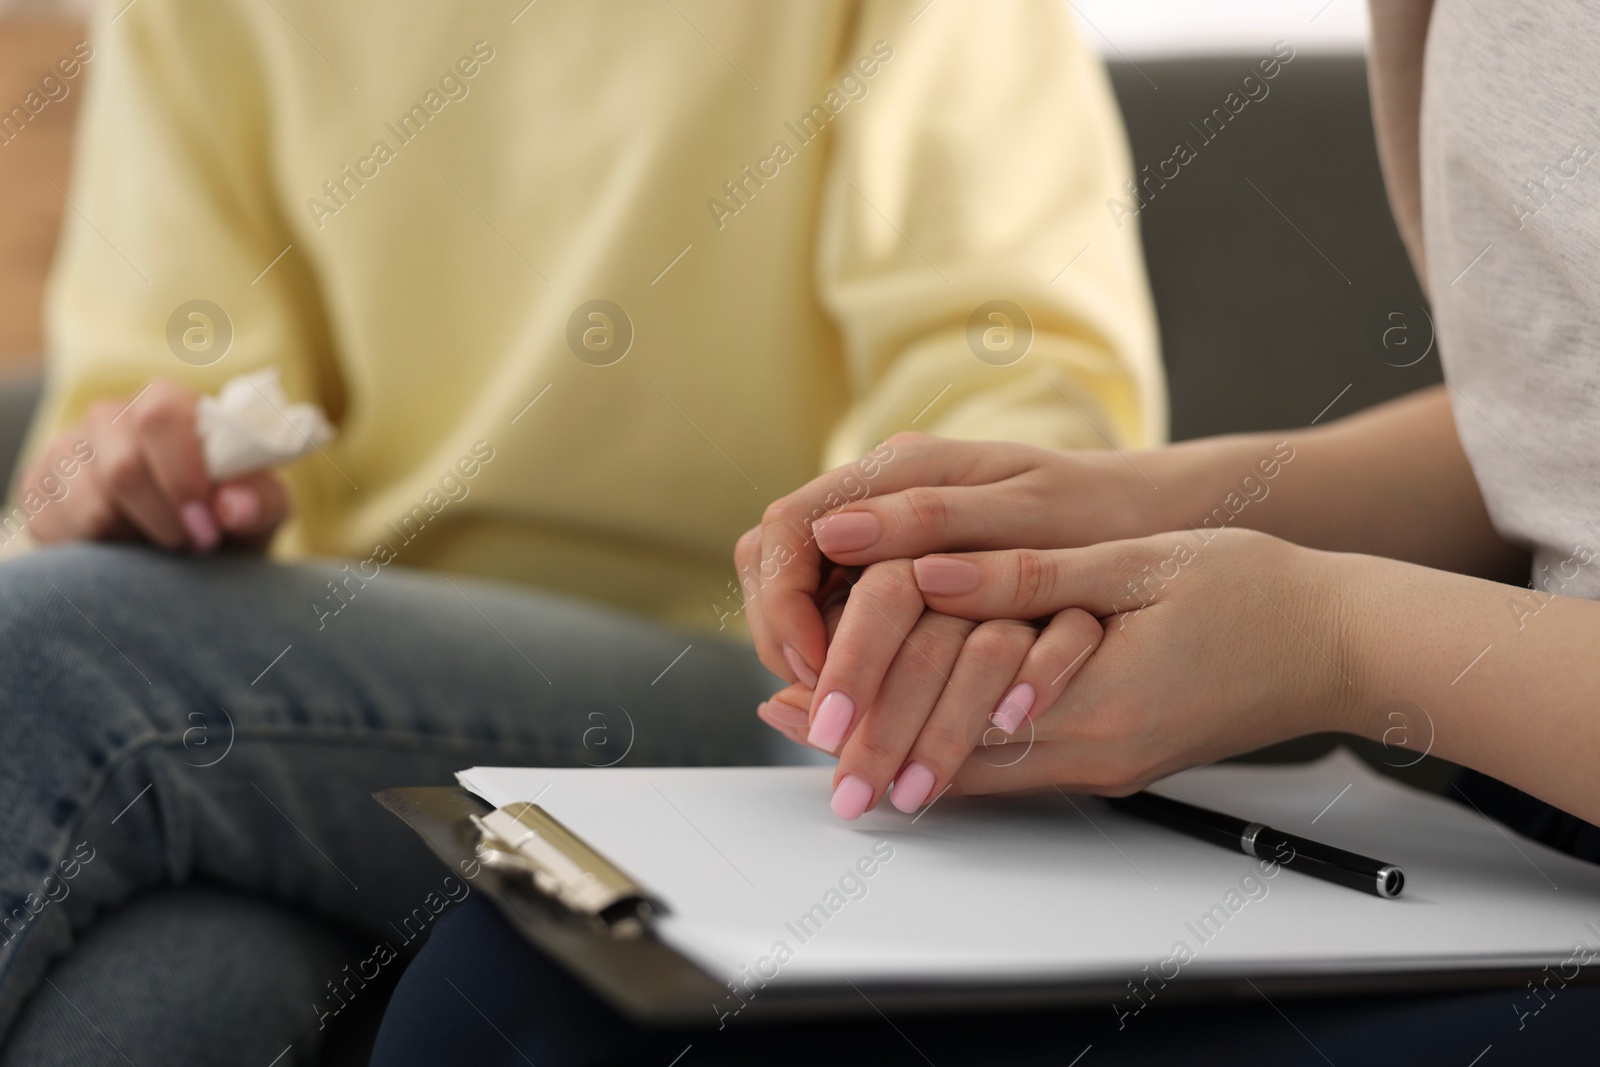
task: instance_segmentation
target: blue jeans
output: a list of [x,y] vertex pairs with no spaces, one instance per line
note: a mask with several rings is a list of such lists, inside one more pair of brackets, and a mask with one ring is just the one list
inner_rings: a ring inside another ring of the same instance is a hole
[[436,916],[467,892],[371,794],[394,785],[452,784],[454,771],[473,764],[751,764],[780,758],[775,738],[750,712],[777,684],[746,647],[702,635],[679,633],[591,605],[505,586],[386,568],[366,584],[335,564],[285,566],[240,556],[193,560],[135,547],[83,545],[47,549],[0,566],[0,812],[0,1066],[115,1062],[207,1064],[292,1064],[313,1059],[329,1033],[380,995]]

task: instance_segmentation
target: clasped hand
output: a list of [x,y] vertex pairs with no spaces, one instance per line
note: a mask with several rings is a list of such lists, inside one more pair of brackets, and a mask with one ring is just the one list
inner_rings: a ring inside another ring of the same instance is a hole
[[[1178,770],[1316,730],[1339,729],[1350,683],[1341,665],[1336,584],[1327,575],[1329,556],[1248,530],[1200,527],[1147,533],[1134,501],[1152,488],[1117,455],[1056,453],[1019,445],[958,442],[907,434],[889,440],[894,452],[869,495],[805,526],[840,475],[827,475],[772,505],[735,551],[753,637],[766,667],[792,682],[757,710],[763,720],[793,740],[839,755],[832,809],[852,820],[884,799],[910,814],[949,792],[982,793],[1049,787],[1121,796]],[[775,574],[762,560],[784,559]]]

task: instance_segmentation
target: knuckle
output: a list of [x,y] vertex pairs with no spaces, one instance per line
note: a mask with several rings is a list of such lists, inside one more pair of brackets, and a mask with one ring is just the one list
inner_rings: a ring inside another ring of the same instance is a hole
[[947,615],[926,609],[918,624],[918,629],[924,631],[937,640],[951,643],[958,646],[966,640],[979,624],[963,618]]
[[165,391],[159,391],[159,382],[133,410],[131,420],[139,431],[146,434],[180,429],[187,424],[192,424],[187,406],[180,398]]
[[1018,549],[1014,555],[1014,590],[1015,604],[1020,608],[1030,608],[1044,599],[1050,583],[1050,568],[1043,554],[1035,549]]
[[1070,668],[1081,665],[1087,657],[1082,646],[1071,648],[1065,647],[1048,649],[1035,657],[1029,656],[1026,669],[1041,694],[1053,694],[1057,696],[1071,682],[1064,677]]
[[943,495],[938,489],[925,486],[916,486],[903,491],[901,498],[912,522],[922,534],[937,535],[948,527],[948,507]]
[[988,621],[982,625],[991,629],[1007,642],[1008,647],[1029,646],[1037,640],[1040,632],[1030,623],[1016,619],[1000,619]]
[[897,658],[909,671],[935,673],[938,662],[952,663],[974,629],[974,624],[967,620],[925,612],[907,642],[908,648]]
[[734,556],[736,562],[747,563],[753,560],[758,556],[762,542],[762,532],[760,527],[755,527],[745,532],[736,542]]
[[980,662],[987,664],[999,663],[1014,657],[1020,648],[1025,648],[1027,642],[1032,640],[1032,630],[1024,624],[1011,620],[996,620],[979,624],[967,638],[964,651]]
[[864,655],[848,645],[839,644],[830,648],[827,660],[828,680],[819,684],[819,693],[826,688],[842,688],[849,693],[857,687],[855,683],[873,673],[875,664]]
[[851,741],[852,753],[855,759],[873,768],[878,768],[886,766],[896,767],[904,755],[904,746],[893,742],[891,737],[879,730],[872,728],[870,717],[856,732]]
[[922,596],[915,583],[910,560],[891,560],[873,564],[867,567],[851,592],[852,597],[859,595],[865,598],[871,605],[892,618],[894,613],[910,609],[921,609]]
[[898,432],[887,439],[887,443],[897,452],[925,448],[935,439],[930,435],[914,431],[907,430]]
[[1231,526],[1220,532],[1229,541],[1244,545],[1262,546],[1273,543],[1282,543],[1280,539],[1262,531],[1244,527]]
[[897,679],[910,688],[920,690],[925,686],[937,683],[942,685],[948,676],[949,666],[959,645],[954,641],[945,643],[924,635],[913,635],[897,655],[892,670]]
[[1081,609],[1069,609],[1073,613],[1062,625],[1051,628],[1047,639],[1040,640],[1035,647],[1040,664],[1053,677],[1070,666],[1081,663],[1085,656],[1098,647],[1103,634],[1102,624]]
[[973,748],[973,740],[966,729],[950,723],[930,722],[923,730],[916,744],[916,754],[918,759],[934,770],[939,777],[946,777],[960,765]]
[[143,477],[143,466],[139,456],[132,448],[121,446],[105,456],[102,469],[106,485],[115,493],[120,494],[130,492],[138,487]]
[[778,525],[784,523],[792,513],[794,509],[789,497],[783,497],[770,503],[763,511],[761,522],[762,526]]

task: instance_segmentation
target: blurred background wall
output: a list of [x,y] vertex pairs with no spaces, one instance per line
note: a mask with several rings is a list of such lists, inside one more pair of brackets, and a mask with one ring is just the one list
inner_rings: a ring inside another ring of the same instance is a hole
[[[0,203],[6,207],[0,226],[0,383],[36,372],[42,341],[38,314],[43,280],[66,203],[56,189],[65,192],[74,123],[82,87],[76,84],[66,98],[48,105],[13,134],[11,129],[0,130]],[[83,37],[83,4],[15,1],[0,3],[0,112],[7,113],[19,105],[53,64]]]
[[1364,52],[1368,33],[1367,0],[1092,0],[1064,0],[1076,12],[1090,42],[1108,59],[1128,59],[1247,54],[1277,39],[1291,40],[1305,51],[1356,56]]

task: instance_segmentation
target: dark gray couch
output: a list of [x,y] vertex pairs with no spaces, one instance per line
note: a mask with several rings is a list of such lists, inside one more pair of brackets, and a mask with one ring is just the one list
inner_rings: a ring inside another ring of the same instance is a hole
[[1212,59],[1115,65],[1111,73],[1128,127],[1136,169],[1167,159],[1178,141],[1196,144],[1198,156],[1150,200],[1139,218],[1160,321],[1171,390],[1173,436],[1179,439],[1232,431],[1306,425],[1339,396],[1327,417],[1336,417],[1441,380],[1435,354],[1404,368],[1425,350],[1431,332],[1420,291],[1388,211],[1374,147],[1362,59],[1300,55],[1271,81],[1269,95],[1248,105],[1207,145],[1193,129],[1237,87],[1253,59]]

